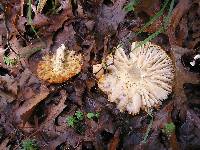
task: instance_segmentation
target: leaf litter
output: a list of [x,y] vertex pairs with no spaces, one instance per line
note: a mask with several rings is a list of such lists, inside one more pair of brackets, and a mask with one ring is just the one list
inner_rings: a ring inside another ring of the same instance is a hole
[[[155,0],[139,2],[134,11],[125,12],[123,8],[130,2],[123,0],[100,0],[96,1],[84,0],[71,2],[67,0],[64,1],[56,0],[54,4],[47,0],[43,8],[37,11],[38,1],[32,1],[31,10],[31,15],[28,16],[28,6],[27,1],[10,1],[0,3],[0,73],[0,149],[19,149],[24,139],[36,139],[39,144],[40,149],[108,149],[112,150],[117,149],[193,149],[199,146],[200,138],[199,129],[200,117],[199,68],[200,60],[193,58],[200,53],[199,49],[200,33],[199,28],[200,6],[198,0],[189,1],[185,0],[176,1],[169,24],[169,28],[162,34],[154,38],[153,42],[158,44],[165,49],[172,58],[174,62],[176,77],[174,83],[174,90],[162,107],[152,112],[153,115],[152,126],[149,126],[151,119],[149,115],[143,112],[135,116],[128,115],[128,113],[120,113],[114,104],[107,101],[107,96],[97,87],[96,80],[92,73],[92,65],[97,64],[110,53],[119,42],[124,41],[145,39],[149,33],[155,32],[163,23],[163,16],[161,16],[141,33],[137,34],[133,31],[139,31],[146,21],[157,13],[163,6],[161,1]],[[82,72],[61,84],[50,84],[38,79],[35,74],[35,69],[39,60],[47,53],[52,55],[61,44],[65,44],[67,48],[83,54],[84,60]],[[81,132],[77,132],[77,130],[68,126],[66,122],[67,117],[73,115],[77,111],[81,111],[85,116],[90,112],[97,112],[100,114],[98,119],[88,119],[86,116],[80,123]],[[166,124],[173,122],[175,126],[175,132],[169,137],[162,132],[162,130]],[[3,59],[4,55],[13,58],[17,58],[17,63],[14,67],[6,65]],[[35,34],[29,24],[32,19],[32,26],[37,33],[40,39]],[[146,143],[141,142],[145,136],[147,137]],[[195,62],[194,66],[190,66],[190,62]],[[133,36],[128,37],[127,33],[133,34]],[[148,128],[150,129],[148,135],[146,135]],[[167,16],[167,10],[163,14]]]

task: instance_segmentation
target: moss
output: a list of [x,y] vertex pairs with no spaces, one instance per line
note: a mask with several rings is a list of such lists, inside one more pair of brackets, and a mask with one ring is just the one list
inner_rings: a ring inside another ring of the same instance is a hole
[[174,131],[175,133],[175,126],[173,122],[169,123],[166,123],[163,129],[162,128],[162,132],[168,136],[170,136]]

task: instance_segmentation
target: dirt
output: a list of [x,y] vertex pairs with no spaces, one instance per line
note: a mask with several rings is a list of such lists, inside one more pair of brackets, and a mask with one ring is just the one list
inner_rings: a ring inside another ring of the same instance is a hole
[[[135,11],[127,12],[122,8],[131,1],[121,0],[82,0],[78,1],[60,0],[56,0],[54,6],[51,0],[47,0],[46,4],[40,13],[36,11],[38,1],[32,0],[31,11],[31,17],[32,27],[30,25],[30,17],[28,14],[29,8],[28,1],[18,0],[8,1],[4,0],[0,2],[0,149],[7,149],[14,150],[21,149],[23,141],[30,139],[35,139],[38,145],[40,150],[62,150],[66,149],[73,150],[118,150],[147,149],[151,150],[180,149],[200,149],[200,84],[199,80],[200,66],[200,59],[194,60],[194,57],[200,53],[200,0],[175,0],[175,3],[167,30],[153,39],[152,42],[161,46],[170,56],[173,60],[175,68],[175,78],[173,92],[159,109],[152,110],[153,121],[145,143],[144,138],[152,118],[144,110],[134,116],[130,115],[126,112],[122,113],[117,109],[115,104],[108,102],[107,97],[97,86],[97,81],[92,72],[92,65],[100,63],[102,59],[106,57],[120,43],[129,50],[131,41],[143,40],[163,25],[163,18],[167,15],[167,11],[140,34],[136,34],[149,18],[153,17],[162,7],[163,1],[159,0],[143,1],[136,6]],[[55,51],[61,44],[65,44],[66,48],[82,54],[83,58],[83,64],[81,72],[67,81],[61,84],[50,84],[39,79],[36,74],[37,63],[41,60],[43,55],[55,53]],[[67,124],[66,118],[73,115],[78,111],[82,111],[84,118],[76,126],[72,127]],[[163,129],[167,123],[171,123],[173,122],[175,126],[175,131],[169,136],[163,133]],[[10,65],[5,63],[5,55],[17,60],[16,64]],[[88,112],[99,113],[99,116],[92,119],[87,118]],[[191,61],[195,61],[195,65],[191,65]],[[31,29],[33,27],[37,34]]]

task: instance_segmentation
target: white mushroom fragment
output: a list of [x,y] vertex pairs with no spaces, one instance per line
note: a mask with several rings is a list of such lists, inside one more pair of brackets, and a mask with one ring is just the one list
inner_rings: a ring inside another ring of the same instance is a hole
[[191,62],[190,63],[191,66],[195,66],[196,62],[196,60],[200,59],[200,55],[198,53],[195,57],[194,55],[193,61]]
[[[172,84],[174,77],[174,69],[172,61],[170,58],[162,48],[149,42],[142,46],[136,47],[137,42],[133,42],[131,48],[132,52],[127,56],[122,48],[118,47],[114,55],[109,55],[105,62],[107,67],[107,71],[104,75],[102,72],[97,76],[98,80],[98,85],[100,89],[108,95],[108,101],[116,103],[119,110],[123,112],[123,111],[127,111],[131,114],[139,113],[140,109],[147,109],[161,105],[161,102],[168,97],[168,96],[172,91]],[[99,65],[97,68],[96,64],[93,68],[94,73],[98,72]]]
[[75,51],[65,51],[66,48],[65,47],[63,43],[56,51],[56,54],[52,55],[53,56],[48,55],[44,56],[42,60],[38,63],[37,70],[37,74],[39,78],[46,81],[50,83],[61,83],[67,80],[77,74],[81,71],[82,63],[82,58],[81,54],[77,55],[76,56]]

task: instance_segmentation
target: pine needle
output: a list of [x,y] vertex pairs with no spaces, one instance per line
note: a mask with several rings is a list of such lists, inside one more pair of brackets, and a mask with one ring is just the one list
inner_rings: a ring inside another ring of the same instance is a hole
[[160,27],[159,30],[158,30],[149,36],[144,40],[138,43],[133,50],[134,50],[139,47],[154,39],[156,37],[165,30],[162,28],[164,27]]
[[133,0],[129,3],[123,8],[125,12],[126,11],[127,12],[134,11],[134,7],[141,1],[139,0]]
[[169,24],[169,20],[171,19],[173,9],[175,0],[172,0],[170,4],[170,6],[167,17],[165,17],[164,22],[164,26],[165,30],[166,30]]
[[163,6],[160,10],[160,11],[155,14],[145,25],[141,28],[139,32],[136,33],[139,34],[142,32],[149,26],[154,22],[162,15],[163,15],[165,9],[169,1],[170,0],[166,0]]
[[165,31],[167,28],[168,27],[170,18],[172,14],[174,4],[174,0],[172,0],[170,4],[170,8],[169,9],[168,14],[165,18],[164,16],[164,25],[161,27],[155,32],[148,37],[144,40],[138,43],[134,49],[132,50],[134,50],[139,47],[154,39],[156,37],[161,33]]
[[41,39],[34,28],[34,26],[32,24],[33,20],[32,22],[32,16],[31,18],[32,14],[31,1],[32,0],[29,0],[28,3],[28,10],[27,15],[28,19],[28,23],[31,27],[31,28],[36,36],[38,36],[36,37],[42,41]]

